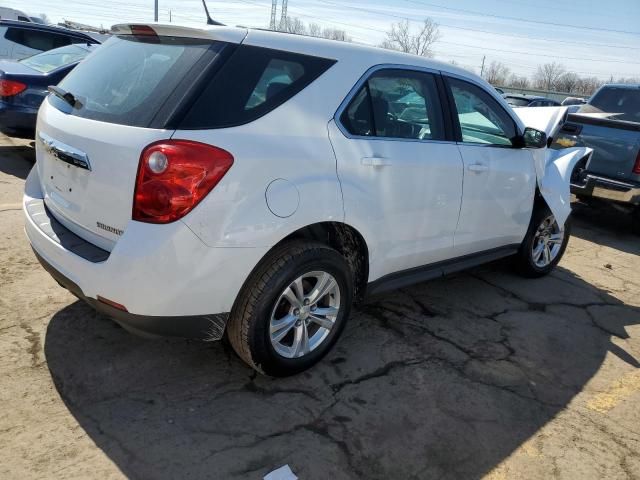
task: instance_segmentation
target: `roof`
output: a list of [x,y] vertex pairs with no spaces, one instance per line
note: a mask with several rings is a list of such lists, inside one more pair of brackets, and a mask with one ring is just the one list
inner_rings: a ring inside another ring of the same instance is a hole
[[10,26],[35,30],[44,31],[55,33],[61,33],[67,35],[73,35],[79,37],[85,38],[95,43],[96,42],[100,43],[100,41],[93,37],[88,33],[64,28],[50,25],[41,24],[33,22],[29,22],[9,20],[0,20],[0,25],[6,26]]
[[624,84],[614,83],[610,83],[602,86],[601,88],[613,87],[616,88],[637,89],[640,88],[640,84]]
[[118,24],[112,27],[111,34],[131,34],[131,25],[143,25],[151,27],[160,35],[227,41],[259,46],[268,44],[271,48],[278,48],[293,52],[310,54],[338,60],[353,60],[354,55],[361,54],[376,60],[377,64],[392,64],[416,66],[436,70],[440,70],[466,77],[471,77],[487,85],[490,85],[473,73],[448,63],[420,56],[361,44],[268,30],[251,28],[240,26],[235,27],[211,25],[204,24],[200,27],[175,23],[168,24],[151,22],[138,23]]

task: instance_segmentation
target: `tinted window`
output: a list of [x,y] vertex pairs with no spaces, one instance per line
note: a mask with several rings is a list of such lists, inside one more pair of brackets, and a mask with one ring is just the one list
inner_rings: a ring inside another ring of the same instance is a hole
[[511,105],[514,106],[523,107],[529,105],[529,100],[521,98],[515,97],[506,97],[507,102]]
[[516,126],[513,120],[501,106],[489,94],[479,87],[470,83],[450,78],[448,80],[456,107],[461,133],[462,141],[471,143],[490,144],[502,146],[511,146],[517,134]]
[[215,57],[225,44],[218,42],[169,37],[137,37],[126,35],[119,37],[112,37],[82,62],[60,83],[60,87],[76,96],[82,105],[78,108],[72,108],[56,96],[48,96],[50,103],[60,110],[78,116],[107,122],[144,127],[148,126],[173,92],[184,93],[190,86],[195,73],[191,71],[202,57]]
[[205,88],[182,121],[179,128],[190,129],[228,127],[248,123],[272,111],[302,90],[328,69],[336,61],[317,57],[251,46],[240,46],[220,69]]
[[353,135],[426,140],[445,140],[442,113],[435,78],[431,74],[401,70],[381,70],[372,75],[342,114],[341,120],[344,127]]
[[87,48],[75,45],[69,45],[37,54],[19,61],[20,63],[43,73],[48,73],[58,68],[73,64],[82,60],[90,52]]
[[593,106],[604,112],[620,114],[613,117],[616,119],[636,122],[640,122],[640,88],[622,88],[608,87],[599,90],[589,102]]
[[30,19],[26,17],[18,15],[17,19],[20,21],[30,22]]
[[5,34],[6,39],[23,46],[32,49],[43,51],[49,50],[70,44],[71,40],[68,36],[60,34],[35,30],[19,28],[9,28]]

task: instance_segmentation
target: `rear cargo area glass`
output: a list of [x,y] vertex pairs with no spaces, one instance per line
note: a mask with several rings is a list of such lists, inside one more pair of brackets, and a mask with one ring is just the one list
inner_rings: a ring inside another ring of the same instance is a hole
[[193,71],[205,59],[209,64],[222,51],[225,43],[173,37],[139,36],[124,35],[111,38],[83,61],[60,83],[60,87],[73,95],[80,102],[74,107],[56,96],[49,96],[49,102],[56,108],[68,114],[95,120],[131,126],[148,127],[156,115],[175,92],[181,97],[191,86],[196,75]]

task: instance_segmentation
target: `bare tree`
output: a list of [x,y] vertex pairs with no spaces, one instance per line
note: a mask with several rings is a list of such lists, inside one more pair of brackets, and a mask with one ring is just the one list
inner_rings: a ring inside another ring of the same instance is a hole
[[534,77],[536,87],[546,90],[552,90],[556,85],[559,79],[566,71],[565,67],[561,63],[552,62],[539,66]]
[[322,37],[328,39],[348,42],[352,42],[352,38],[344,30],[332,28],[325,28],[322,32]]
[[525,89],[529,88],[530,82],[528,78],[524,76],[519,76],[512,74],[507,83],[507,86],[520,89]]
[[483,77],[491,84],[494,85],[504,85],[509,77],[510,70],[507,66],[500,62],[492,61],[490,65],[484,69]]
[[604,82],[596,77],[584,77],[579,79],[578,83],[575,89],[577,93],[584,95],[590,95],[594,93]]
[[420,56],[433,57],[432,45],[440,38],[439,25],[430,18],[426,18],[420,30],[413,32],[407,19],[392,25],[391,30],[386,33],[387,38],[382,42],[381,47],[402,52],[415,54]]
[[322,35],[322,28],[319,24],[312,22],[308,24],[308,35],[314,37],[321,37]]
[[577,86],[580,80],[580,78],[576,73],[572,72],[567,72],[557,79],[556,86],[557,90],[568,93],[573,93]]
[[278,31],[295,34],[303,35],[307,34],[307,30],[306,26],[303,21],[296,17],[286,17],[281,23],[278,27]]
[[40,13],[39,16],[45,24],[50,24],[50,20],[47,14],[45,13]]

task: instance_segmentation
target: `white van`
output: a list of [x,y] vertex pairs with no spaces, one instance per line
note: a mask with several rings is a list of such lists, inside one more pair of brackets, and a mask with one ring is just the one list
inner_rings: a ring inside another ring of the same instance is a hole
[[0,7],[0,19],[5,20],[15,20],[27,22],[33,22],[31,18],[27,14],[22,11],[10,8]]

